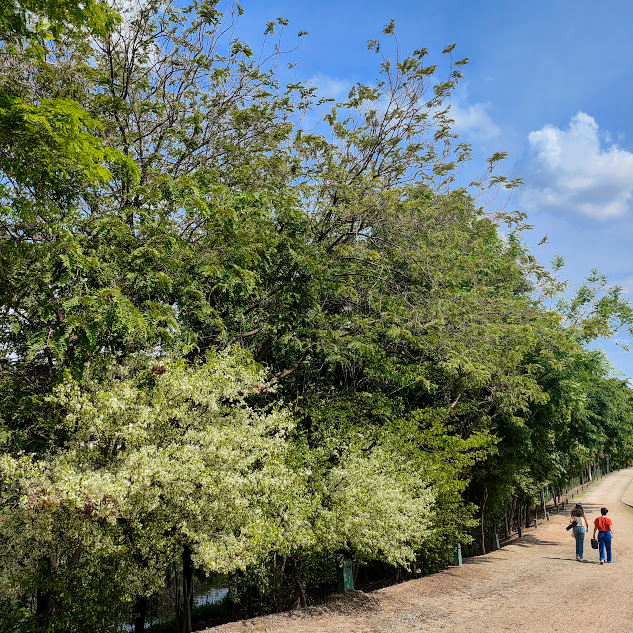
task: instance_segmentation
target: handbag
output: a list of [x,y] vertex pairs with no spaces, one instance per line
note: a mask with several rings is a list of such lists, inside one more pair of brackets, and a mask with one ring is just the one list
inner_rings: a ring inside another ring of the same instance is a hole
[[599,547],[598,540],[594,538],[591,538],[591,547],[594,549],[598,549]]

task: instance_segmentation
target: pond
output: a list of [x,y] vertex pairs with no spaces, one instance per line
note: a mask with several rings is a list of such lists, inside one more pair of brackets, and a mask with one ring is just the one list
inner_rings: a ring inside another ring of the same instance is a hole
[[[217,575],[207,577],[195,575],[194,580],[194,610],[221,603],[226,597],[228,593],[227,580],[225,576]],[[153,627],[158,626],[162,628],[174,619],[174,598],[173,585],[152,597],[147,615],[146,626],[146,631],[152,631]],[[134,628],[132,624],[121,625],[120,631],[132,632]]]

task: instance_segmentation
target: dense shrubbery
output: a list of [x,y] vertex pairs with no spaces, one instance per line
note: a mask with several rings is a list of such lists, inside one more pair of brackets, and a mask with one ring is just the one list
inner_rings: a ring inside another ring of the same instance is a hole
[[[257,61],[246,43],[223,38],[240,9],[223,17],[213,2],[199,2],[187,10],[150,0],[119,18],[96,3],[23,1],[2,9],[0,73],[0,292],[2,299],[0,399],[0,615],[14,630],[107,631],[128,620],[142,631],[149,598],[172,580],[178,629],[190,631],[194,571],[230,573],[231,596],[251,609],[282,609],[334,590],[335,563],[346,556],[370,570],[407,569],[437,570],[445,566],[456,543],[477,543],[481,552],[493,527],[537,504],[543,487],[558,488],[601,461],[619,467],[633,459],[633,410],[630,390],[588,344],[633,323],[630,306],[595,272],[573,297],[547,308],[563,289],[521,244],[524,215],[480,208],[472,194],[453,183],[470,147],[454,138],[445,104],[466,60],[451,63],[446,71],[426,63],[427,51],[383,63],[376,86],[358,86],[323,116],[319,133],[305,133],[297,122],[306,111],[328,105],[308,86],[281,83],[276,47],[266,62]],[[503,154],[495,154],[479,188],[517,186],[491,172]],[[286,24],[282,19],[267,26],[267,36]],[[369,47],[381,54],[386,44],[375,41]]]

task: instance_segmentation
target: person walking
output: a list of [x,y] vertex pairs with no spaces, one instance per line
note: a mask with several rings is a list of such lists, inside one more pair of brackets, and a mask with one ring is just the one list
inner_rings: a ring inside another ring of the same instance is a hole
[[606,551],[606,563],[612,563],[612,556],[611,541],[613,536],[614,536],[611,519],[606,516],[608,512],[607,508],[603,507],[601,509],[601,516],[595,519],[594,524],[593,538],[595,538],[597,531],[598,533],[598,537],[600,561],[601,566],[605,561],[605,549]]
[[583,562],[584,546],[585,530],[588,529],[588,522],[583,508],[581,504],[577,503],[571,512],[570,523],[575,523],[573,529],[573,533],[576,543],[576,560]]

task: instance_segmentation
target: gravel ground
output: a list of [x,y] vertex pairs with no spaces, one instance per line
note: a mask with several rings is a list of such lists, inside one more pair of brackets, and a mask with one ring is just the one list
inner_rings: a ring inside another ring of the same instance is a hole
[[[585,541],[585,562],[576,562],[574,538],[564,529],[569,520],[569,513],[552,514],[550,521],[539,521],[539,527],[525,530],[523,538],[513,540],[499,550],[483,556],[466,559],[462,567],[452,567],[437,574],[365,594],[356,590],[336,598],[326,606],[256,618],[207,629],[207,633],[408,633],[416,632],[489,633],[516,631],[531,633],[548,633],[578,629],[603,629],[609,633],[633,633],[633,468],[610,474],[573,499],[583,503],[591,527]],[[615,535],[613,541],[613,564],[599,565],[597,551],[591,549],[589,541],[593,528],[593,521],[604,504],[609,510]]]

